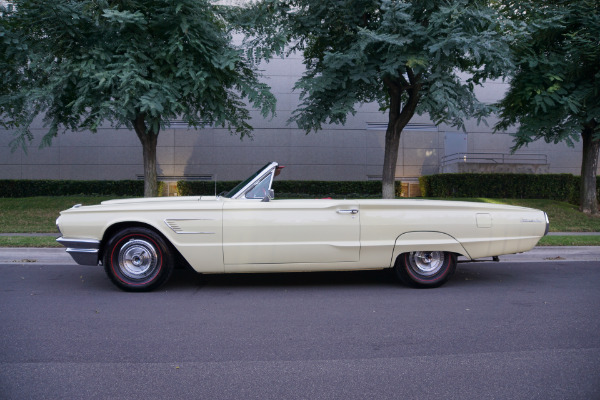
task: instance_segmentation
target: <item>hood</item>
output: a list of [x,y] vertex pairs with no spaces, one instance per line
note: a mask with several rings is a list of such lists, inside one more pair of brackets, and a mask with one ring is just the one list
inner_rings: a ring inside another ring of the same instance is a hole
[[217,198],[214,196],[183,196],[179,197],[175,197],[161,197],[139,198],[121,199],[109,200],[101,202],[101,205],[138,204],[141,203],[143,204],[154,203],[174,203],[195,201],[208,200],[214,200]]

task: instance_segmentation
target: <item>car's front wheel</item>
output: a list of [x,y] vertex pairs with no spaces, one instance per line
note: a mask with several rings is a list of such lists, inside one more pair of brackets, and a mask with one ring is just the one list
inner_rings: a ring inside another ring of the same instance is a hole
[[396,274],[402,282],[413,287],[428,288],[438,287],[447,282],[454,272],[456,268],[457,255],[453,253],[441,251],[416,251],[414,252],[404,253],[398,256],[394,268]]
[[173,260],[167,244],[162,237],[150,229],[139,227],[123,229],[109,239],[105,247],[103,258],[104,269],[111,281],[119,288],[129,291],[149,291],[157,288],[168,280],[173,270]]

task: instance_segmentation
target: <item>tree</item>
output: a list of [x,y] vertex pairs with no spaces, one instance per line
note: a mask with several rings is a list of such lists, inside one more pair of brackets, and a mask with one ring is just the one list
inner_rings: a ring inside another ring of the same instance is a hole
[[[301,106],[293,113],[292,120],[307,132],[320,130],[324,123],[344,124],[349,114],[354,114],[356,105],[361,103],[378,102],[381,110],[388,113],[382,181],[384,198],[393,198],[396,166],[401,132],[414,115],[427,113],[436,124],[446,123],[463,128],[465,118],[473,117],[479,120],[490,113],[492,108],[479,102],[474,95],[474,88],[486,79],[499,77],[510,65],[508,45],[503,35],[503,28],[495,11],[488,6],[489,1],[469,0],[414,0],[410,1],[388,0],[291,0],[284,2],[273,0],[262,0],[246,21],[260,55],[269,53],[268,44],[272,45],[271,51],[281,51],[283,44],[289,42],[288,52],[302,52],[306,71],[295,85],[301,96]],[[257,24],[257,18],[264,18]]]
[[600,4],[594,0],[559,0],[550,2],[539,0],[530,2],[501,1],[500,8],[506,17],[518,22],[512,45],[516,66],[512,74],[509,91],[499,105],[501,109],[501,121],[495,126],[495,130],[503,130],[513,125],[518,125],[513,151],[540,138],[549,143],[565,142],[571,147],[581,136],[582,142],[581,188],[580,211],[591,214],[598,214],[598,201],[596,191],[596,178],[600,139]]
[[225,10],[206,0],[55,0],[51,2],[39,0],[16,0],[14,10],[3,9],[0,19],[0,67],[2,71],[0,94],[0,114],[3,126],[15,130],[15,144],[24,145],[33,138],[29,127],[35,115],[43,115],[48,131],[42,139],[42,145],[49,145],[59,131],[96,130],[103,123],[130,128],[135,131],[142,145],[144,157],[145,196],[157,195],[156,162],[156,146],[159,133],[173,119],[181,119],[193,126],[213,125],[222,126],[242,136],[249,134],[251,130],[246,102],[261,110],[264,116],[274,112],[274,99],[267,85],[259,81],[260,76],[253,62],[245,57],[245,52],[233,45],[231,31],[223,16]]

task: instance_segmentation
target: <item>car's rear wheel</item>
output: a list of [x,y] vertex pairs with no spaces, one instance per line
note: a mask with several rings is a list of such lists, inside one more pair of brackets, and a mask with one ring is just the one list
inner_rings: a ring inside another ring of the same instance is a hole
[[427,288],[438,287],[447,282],[454,272],[456,268],[456,254],[442,251],[416,251],[414,252],[404,253],[398,256],[394,268],[397,276],[406,284],[414,287]]
[[104,269],[111,281],[119,288],[129,291],[149,291],[157,288],[168,280],[173,270],[173,258],[169,250],[169,246],[161,236],[149,229],[141,227],[123,229],[110,238],[105,247],[103,258]]

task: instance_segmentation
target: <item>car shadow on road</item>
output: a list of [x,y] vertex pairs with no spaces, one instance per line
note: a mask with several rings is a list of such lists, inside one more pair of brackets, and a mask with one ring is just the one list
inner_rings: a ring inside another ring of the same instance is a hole
[[360,271],[316,272],[281,273],[256,273],[234,274],[200,274],[187,270],[176,270],[167,284],[164,288],[172,289],[210,287],[214,288],[221,287],[241,288],[246,287],[283,287],[348,286],[403,286],[395,277],[392,270]]
[[459,263],[455,273],[448,284],[459,287],[478,285],[492,285],[497,286],[500,284],[509,283],[521,280],[530,280],[530,278],[523,275],[529,275],[528,271],[522,270],[517,271],[508,269],[501,263],[477,262],[468,262],[466,263]]
[[[209,274],[199,274],[191,270],[179,269],[174,271],[170,280],[163,288],[168,290],[189,288],[200,289],[204,287],[219,288],[270,287],[340,287],[346,286],[363,287],[393,287],[413,289],[399,282],[392,269],[360,271],[308,272],[286,273]],[[530,282],[532,270],[508,268],[500,263],[460,263],[454,275],[443,287],[462,287],[488,285],[498,286],[521,280]]]
[[[410,290],[416,290],[401,283],[396,277],[392,269],[361,271],[309,272],[285,273],[210,274],[199,274],[189,269],[176,269],[167,283],[157,290],[201,290],[205,288],[245,288],[260,287],[283,288],[319,287],[324,288],[331,287],[396,288]],[[488,286],[494,287],[511,285],[517,282],[531,282],[536,280],[538,271],[522,266],[520,268],[510,267],[503,263],[460,263],[453,277],[441,288],[462,288]],[[72,276],[74,280],[85,278],[86,286],[93,286],[98,290],[102,288],[109,290],[115,290],[102,271],[88,271],[84,273],[78,272]]]

